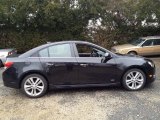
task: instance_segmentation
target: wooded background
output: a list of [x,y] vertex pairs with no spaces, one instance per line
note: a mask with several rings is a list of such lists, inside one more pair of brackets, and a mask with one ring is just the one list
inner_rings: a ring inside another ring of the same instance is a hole
[[45,43],[48,41],[75,40],[81,40],[90,41],[96,43],[105,47],[109,49],[113,45],[113,41],[118,41],[120,44],[125,42],[130,39],[137,38],[143,36],[160,35],[160,0],[0,0],[0,48],[17,48],[20,53],[24,52],[32,48]]

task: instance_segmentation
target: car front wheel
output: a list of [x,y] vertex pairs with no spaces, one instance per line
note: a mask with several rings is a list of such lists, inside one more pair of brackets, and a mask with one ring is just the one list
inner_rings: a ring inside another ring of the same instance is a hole
[[139,90],[143,88],[146,82],[146,77],[143,71],[139,69],[131,69],[129,70],[124,74],[122,83],[125,89],[126,88],[128,90],[134,91]]
[[46,79],[42,76],[37,74],[32,74],[27,76],[23,79],[21,86],[22,91],[29,97],[33,98],[37,98],[42,96],[46,93],[47,89],[47,85],[48,87]]

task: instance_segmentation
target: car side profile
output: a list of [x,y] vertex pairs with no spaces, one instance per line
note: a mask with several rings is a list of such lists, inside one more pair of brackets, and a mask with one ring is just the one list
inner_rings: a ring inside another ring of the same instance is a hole
[[144,56],[153,55],[160,55],[160,36],[151,36],[149,37],[144,37],[130,41],[128,44],[120,45],[115,46],[111,48],[111,51],[115,53],[125,54],[140,55]]
[[64,41],[58,42],[50,43],[37,47],[23,54],[18,57],[12,58],[7,58],[5,65],[5,70],[3,73],[3,82],[5,86],[20,89],[29,97],[35,98],[43,96],[49,89],[69,88],[84,87],[105,87],[111,85],[121,85],[128,90],[134,91],[142,89],[145,85],[154,81],[155,79],[155,67],[154,63],[150,60],[142,57],[130,55],[121,55],[115,54],[111,52],[106,49],[92,43],[81,41]]

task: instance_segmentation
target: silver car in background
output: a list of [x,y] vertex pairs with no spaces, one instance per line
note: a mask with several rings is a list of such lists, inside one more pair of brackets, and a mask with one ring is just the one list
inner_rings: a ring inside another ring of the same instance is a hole
[[17,54],[17,50],[13,48],[11,49],[0,49],[0,67],[2,67],[5,62],[7,57],[16,55]]

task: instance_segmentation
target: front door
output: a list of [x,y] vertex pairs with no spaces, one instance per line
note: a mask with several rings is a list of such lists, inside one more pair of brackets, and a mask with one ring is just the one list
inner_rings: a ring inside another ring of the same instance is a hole
[[154,52],[154,40],[146,40],[141,47],[141,48],[138,49],[140,55],[152,55]]
[[77,44],[76,42],[75,46],[75,50],[76,48],[77,55],[76,59],[78,63],[78,79],[79,83],[84,84],[104,84],[113,83],[117,82],[116,74],[117,68],[114,58],[110,57],[109,59],[104,62],[103,62],[105,51],[97,47],[91,45],[83,44]]

